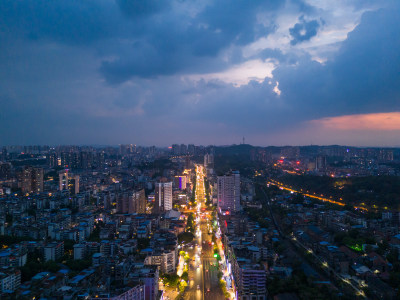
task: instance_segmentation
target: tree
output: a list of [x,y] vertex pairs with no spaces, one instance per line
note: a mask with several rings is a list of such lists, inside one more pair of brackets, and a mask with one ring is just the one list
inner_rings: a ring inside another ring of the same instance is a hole
[[373,250],[372,246],[369,244],[367,244],[365,248],[365,252],[368,253],[372,252]]
[[190,257],[187,253],[184,255],[184,259],[187,264],[190,260]]
[[224,274],[220,271],[218,271],[217,276],[220,281],[221,279],[223,275]]
[[187,233],[188,232],[194,233],[195,232],[195,228],[194,215],[193,213],[189,213],[187,220],[186,229]]
[[163,281],[166,286],[177,287],[180,278],[179,277],[177,274],[161,274],[160,279],[161,277]]
[[181,280],[179,281],[179,285],[178,287],[180,292],[183,292],[185,289],[187,285],[187,281],[183,280]]
[[73,246],[77,243],[73,240],[71,240],[67,239],[69,240],[64,240],[64,250],[67,252],[71,250],[73,250]]
[[140,252],[142,250],[149,247],[150,241],[149,239],[145,238],[138,238],[137,241],[137,247]]
[[292,202],[295,204],[302,204],[304,201],[304,196],[301,194],[296,194],[296,195],[293,200]]
[[47,270],[53,273],[56,272],[61,269],[60,265],[55,262],[56,261],[50,260],[46,262],[43,265],[43,269],[46,270]]
[[400,272],[391,272],[390,275],[389,279],[389,283],[392,287],[397,288],[400,286]]
[[189,243],[193,241],[194,237],[193,233],[189,232],[184,232],[178,235],[178,243],[183,243],[181,242],[188,243]]
[[29,237],[21,237],[6,235],[0,235],[0,245],[10,245],[21,242],[22,241],[32,241],[35,240]]
[[6,222],[11,226],[13,222],[13,216],[11,214],[7,213],[6,216]]
[[30,217],[31,216],[36,217],[36,210],[31,208],[29,209],[26,210],[26,211]]
[[182,279],[186,281],[188,281],[189,277],[188,279],[188,272],[186,271],[182,273],[181,278]]
[[73,271],[75,271],[79,272],[85,269],[90,267],[92,264],[91,259],[85,260],[72,260],[72,259],[66,261],[66,265]]

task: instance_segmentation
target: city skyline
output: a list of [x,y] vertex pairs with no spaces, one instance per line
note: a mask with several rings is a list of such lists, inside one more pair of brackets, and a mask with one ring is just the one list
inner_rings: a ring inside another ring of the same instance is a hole
[[330,145],[335,144],[366,147],[400,147],[400,93],[399,54],[400,4],[396,1],[346,1],[332,5],[311,0],[293,1],[173,1],[167,4],[156,1],[61,1],[53,2],[24,0],[18,2],[2,1],[0,5],[0,63],[0,140],[2,145],[73,144],[86,145],[131,143],[164,146],[174,143],[228,145],[241,143],[244,135],[247,143],[255,145]]
[[172,150],[172,146],[176,145],[181,146],[181,145],[188,146],[192,146],[206,148],[211,148],[215,147],[220,148],[226,148],[238,146],[249,146],[255,148],[283,148],[288,147],[293,148],[302,147],[338,147],[362,149],[399,149],[400,146],[356,146],[348,144],[347,145],[335,144],[318,144],[290,145],[292,144],[259,145],[246,143],[220,144],[187,144],[183,143],[168,145],[158,145],[150,144],[144,145],[129,143],[124,143],[122,144],[53,144],[45,144],[11,145],[0,145],[4,149],[16,153],[21,150],[23,152],[24,147],[32,150],[35,147],[48,147],[52,149],[59,147],[77,147],[99,149],[110,148],[114,148],[116,149],[122,146],[135,146],[139,148],[150,148],[154,147],[158,149],[168,150]]

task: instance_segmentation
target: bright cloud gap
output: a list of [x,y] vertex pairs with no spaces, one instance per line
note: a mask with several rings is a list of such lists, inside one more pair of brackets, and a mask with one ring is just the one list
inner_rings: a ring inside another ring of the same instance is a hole
[[231,84],[236,87],[239,87],[247,84],[251,81],[256,81],[260,83],[264,81],[266,77],[272,78],[272,72],[276,66],[271,60],[262,60],[258,59],[256,60],[249,60],[241,64],[235,66],[225,71],[216,73],[203,74],[189,75],[188,78],[195,81],[203,80],[210,81],[215,80],[219,80],[226,83]]

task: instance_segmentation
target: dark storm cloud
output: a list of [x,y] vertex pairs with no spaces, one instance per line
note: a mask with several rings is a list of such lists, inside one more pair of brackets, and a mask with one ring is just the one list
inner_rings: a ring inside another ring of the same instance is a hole
[[399,3],[394,7],[364,14],[360,23],[348,36],[347,40],[343,44],[335,58],[324,65],[306,59],[295,66],[277,68],[274,72],[275,79],[279,81],[283,100],[290,102],[290,106],[301,111],[305,118],[314,118],[346,114],[396,111],[400,110],[400,54],[398,50],[400,46],[400,25],[399,21],[400,17]]
[[[242,45],[247,44],[262,36],[268,36],[275,28],[274,23],[268,26],[256,25],[256,14],[265,11],[274,11],[282,5],[282,1],[216,1],[206,6],[204,10],[192,17],[182,14],[162,13],[162,8],[156,7],[146,8],[144,13],[160,12],[156,19],[149,16],[149,18],[141,21],[146,34],[139,37],[141,39],[129,46],[122,56],[116,53],[117,58],[102,63],[101,72],[110,83],[121,83],[133,77],[153,77],[161,75],[214,72],[228,67],[229,62],[223,62],[215,59],[223,49],[233,45]],[[123,1],[131,5],[137,2]],[[126,10],[124,6],[120,9]]]
[[140,0],[116,0],[117,3],[124,15],[131,18],[135,18],[142,17],[154,14],[164,10],[170,7],[170,1],[147,0],[146,1]]
[[211,5],[207,6],[204,10],[198,17],[198,23],[203,22],[208,25],[208,34],[211,35],[216,31],[221,31],[226,39],[225,43],[246,44],[253,41],[258,37],[267,35],[270,33],[270,29],[262,26],[259,27],[255,26],[256,21],[255,14],[265,11],[275,11],[282,6],[285,2],[273,0],[268,1],[262,0],[247,1],[243,0],[236,1],[223,0],[219,1],[214,1]]
[[317,20],[313,20],[309,21],[304,20],[304,16],[302,16],[299,20],[300,22],[295,24],[291,29],[290,27],[289,32],[292,38],[291,42],[292,46],[302,42],[307,41],[313,37],[316,36],[318,30],[320,26],[320,24]]
[[0,32],[0,38],[4,38],[15,39],[15,38],[36,40],[49,39],[54,41],[72,44],[86,44],[103,37],[109,36],[111,32],[110,28],[114,25],[114,19],[110,17],[112,13],[112,6],[106,5],[101,1],[60,0],[56,1],[40,0],[30,0],[22,1],[4,0],[0,2],[0,26],[2,29]]
[[298,8],[298,10],[304,14],[309,15],[311,15],[317,13],[317,9],[313,6],[307,3],[303,0],[292,0],[291,3],[295,4]]

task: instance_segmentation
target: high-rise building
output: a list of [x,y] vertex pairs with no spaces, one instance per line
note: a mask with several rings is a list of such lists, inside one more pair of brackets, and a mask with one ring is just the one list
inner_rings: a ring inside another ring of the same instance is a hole
[[172,202],[173,198],[172,191],[172,182],[163,182],[159,183],[156,183],[155,188],[155,200],[154,209],[156,213],[162,213],[172,209]]
[[102,169],[104,167],[105,163],[105,155],[104,151],[103,151],[96,153],[96,166],[98,169]]
[[213,168],[214,164],[214,155],[212,154],[205,154],[204,157],[204,167],[207,168]]
[[47,244],[43,249],[44,259],[46,261],[52,260],[55,261],[60,258],[64,255],[64,243],[63,241],[61,242],[55,242]]
[[71,169],[75,169],[79,168],[80,164],[79,159],[79,153],[75,152],[62,152],[61,155],[61,166],[64,167]]
[[22,170],[19,174],[19,185],[23,193],[38,193],[43,192],[43,175],[44,173],[42,168],[36,168],[27,166],[22,169]]
[[49,153],[48,153],[46,157],[47,161],[47,165],[53,168],[54,167],[58,166],[58,158],[57,153],[53,152]]
[[93,152],[87,151],[89,152],[80,152],[80,158],[79,160],[80,164],[80,168],[85,169],[91,169],[93,165],[94,158],[93,157]]
[[191,167],[192,162],[191,161],[189,157],[189,156],[188,154],[185,158],[185,169],[190,169]]
[[125,192],[119,193],[116,194],[117,212],[120,213],[129,213],[130,199],[130,193],[126,191]]
[[379,152],[378,159],[382,161],[393,161],[393,150],[381,149]]
[[399,226],[400,224],[400,212],[396,211],[397,212],[392,212],[391,218],[392,222],[395,226]]
[[[157,150],[155,146],[150,146],[148,150],[148,153],[151,155],[157,154],[156,153]],[[136,145],[135,146],[136,148]]]
[[71,194],[78,194],[80,189],[79,186],[79,179],[80,179],[79,175],[74,175],[69,178],[69,180],[68,187]]
[[75,244],[73,247],[74,256],[74,260],[80,260],[85,258],[86,245],[84,244]]
[[60,172],[59,173],[59,189],[60,191],[67,190],[68,188],[68,171],[62,171]]
[[3,147],[2,150],[1,160],[4,161],[6,161],[8,157],[7,148],[5,147]]
[[11,163],[1,163],[0,161],[0,180],[7,180],[11,178]]
[[188,154],[192,155],[195,154],[195,146],[193,144],[189,144],[188,147]]
[[262,265],[258,264],[250,264],[240,261],[236,261],[236,263],[232,265],[232,269],[237,287],[238,299],[250,299],[265,300],[267,299],[266,278],[266,273]]
[[187,154],[188,150],[187,145],[183,144],[181,144],[180,149],[180,154],[184,155]]
[[181,154],[180,150],[180,146],[177,144],[173,144],[172,147],[172,154],[176,155],[180,155]]
[[19,269],[15,268],[2,268],[2,269],[0,273],[0,293],[2,294],[16,291],[20,286],[21,284],[21,272]]
[[218,195],[218,207],[220,211],[224,211],[235,212],[240,211],[240,175],[239,171],[233,171],[225,175],[217,177]]
[[174,184],[175,188],[177,188],[181,190],[185,190],[187,185],[187,177],[185,176],[175,176],[174,179]]
[[[134,153],[134,146],[131,144],[128,144],[124,145],[120,145],[120,149],[119,152],[121,155],[125,155],[129,154]],[[136,149],[136,144],[135,147]]]
[[43,192],[43,184],[44,170],[41,168],[32,168],[32,192],[37,193]]
[[68,170],[64,170],[66,171],[61,171],[59,174],[59,189],[60,191],[67,190],[72,194],[78,194],[79,192],[79,175],[74,175],[68,172]]
[[129,213],[138,213],[142,214],[146,213],[146,203],[145,190],[143,189],[136,191],[130,196],[129,201]]
[[327,166],[326,156],[317,156],[316,158],[315,165],[315,169],[318,171],[325,170]]
[[20,173],[18,173],[18,185],[21,189],[23,193],[30,193],[31,191],[31,172],[29,167],[26,167],[22,169]]

